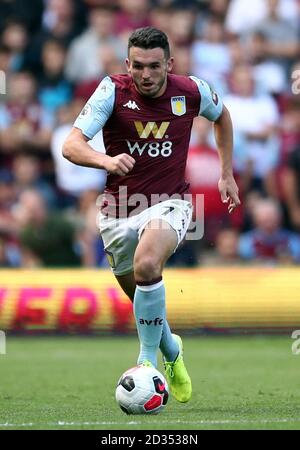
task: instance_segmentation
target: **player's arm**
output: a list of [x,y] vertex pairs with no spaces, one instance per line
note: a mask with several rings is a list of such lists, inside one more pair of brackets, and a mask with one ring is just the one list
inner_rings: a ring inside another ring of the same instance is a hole
[[109,77],[106,77],[100,84],[96,91],[89,100],[76,120],[73,128],[64,143],[63,148],[63,156],[71,162],[78,165],[100,169],[105,169],[107,172],[121,176],[125,175],[133,168],[135,161],[130,155],[124,153],[113,157],[100,153],[94,150],[88,145],[88,141],[90,140],[102,129],[112,113],[114,105],[115,95],[115,87]]
[[233,131],[231,118],[228,109],[223,105],[222,113],[218,119],[214,123],[214,132],[221,165],[221,176],[218,185],[222,201],[228,204],[228,209],[230,213],[238,206],[240,205],[240,200],[238,194],[238,188],[233,175],[232,157],[233,141]]
[[71,162],[77,165],[99,169],[103,169],[110,173],[121,176],[125,176],[133,168],[135,161],[130,155],[125,154],[121,154],[114,157],[111,157],[93,150],[87,142],[89,140],[80,129],[73,127],[63,146],[63,156]]
[[240,203],[238,192],[238,188],[233,175],[232,157],[233,149],[233,131],[231,118],[229,112],[222,102],[220,98],[210,87],[206,82],[195,77],[189,77],[197,84],[201,97],[199,114],[214,123],[214,132],[221,165],[221,175],[218,186],[223,203],[228,203],[228,210],[230,214]]

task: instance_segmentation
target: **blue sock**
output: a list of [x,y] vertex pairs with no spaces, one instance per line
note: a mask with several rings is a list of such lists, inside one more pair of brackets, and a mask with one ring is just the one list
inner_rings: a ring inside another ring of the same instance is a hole
[[157,365],[157,354],[162,336],[163,326],[165,319],[165,291],[163,281],[161,280],[150,285],[144,286],[137,283],[134,298],[134,312],[140,344],[140,351],[137,363],[140,364],[146,360],[150,361],[155,368]]
[[176,341],[173,339],[169,325],[166,319],[164,321],[161,340],[160,343],[160,349],[165,358],[166,361],[169,362],[175,361],[176,358],[179,352],[179,347]]

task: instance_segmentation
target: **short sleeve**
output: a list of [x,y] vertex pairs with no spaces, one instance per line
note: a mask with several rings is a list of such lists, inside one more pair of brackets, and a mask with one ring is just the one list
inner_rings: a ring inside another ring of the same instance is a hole
[[3,130],[9,127],[10,126],[10,122],[8,116],[7,111],[3,105],[0,105],[0,130]]
[[41,111],[40,118],[40,126],[44,129],[53,129],[55,125],[55,117],[53,113],[43,108]]
[[289,240],[289,244],[288,245],[292,256],[294,261],[295,262],[299,263],[300,261],[300,240],[298,236],[294,234],[292,234]]
[[204,117],[213,122],[217,120],[220,116],[223,110],[223,103],[219,95],[215,92],[212,89],[207,82],[191,75],[190,77],[196,84],[200,93],[200,99],[201,97],[199,108],[199,115]]
[[87,138],[92,139],[103,127],[113,112],[115,97],[115,86],[110,77],[105,77],[101,82],[96,90],[84,107],[74,124],[74,127],[79,128]]
[[250,231],[249,233],[245,233],[240,236],[238,247],[238,252],[241,258],[248,260],[253,259],[256,257],[254,248],[253,243],[253,235]]

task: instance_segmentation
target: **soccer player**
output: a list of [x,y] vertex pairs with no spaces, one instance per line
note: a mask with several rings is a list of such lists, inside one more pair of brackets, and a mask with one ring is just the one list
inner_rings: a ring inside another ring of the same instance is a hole
[[[201,115],[213,122],[221,167],[221,177],[218,183],[222,202],[227,203],[230,214],[239,204],[238,189],[232,174],[232,124],[228,111],[217,94],[213,92],[206,82],[195,77],[178,76],[171,74],[173,63],[167,37],[163,32],[151,27],[137,29],[130,37],[128,44],[127,74],[114,75],[103,79],[75,122],[74,126],[63,147],[63,155],[74,164],[106,170],[108,174],[100,221],[100,230],[112,269],[121,287],[133,302],[134,312],[140,345],[138,364],[157,366],[157,354],[159,347],[163,355],[166,377],[173,395],[179,402],[186,402],[190,399],[192,391],[191,381],[183,361],[183,350],[181,338],[171,333],[166,317],[165,300],[165,290],[162,275],[164,265],[186,234],[192,216],[192,204],[183,198],[189,187],[184,179],[184,175],[191,130],[194,117]],[[98,153],[87,144],[102,128],[106,151],[105,155]]]

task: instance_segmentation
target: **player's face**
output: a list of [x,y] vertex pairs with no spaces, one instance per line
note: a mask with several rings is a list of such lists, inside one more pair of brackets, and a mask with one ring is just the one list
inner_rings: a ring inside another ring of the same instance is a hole
[[167,60],[163,48],[145,49],[135,47],[131,47],[129,53],[129,57],[126,61],[128,71],[132,78],[139,93],[145,96],[154,98],[162,95],[166,89],[167,81],[167,73],[171,71],[173,66],[173,58]]

